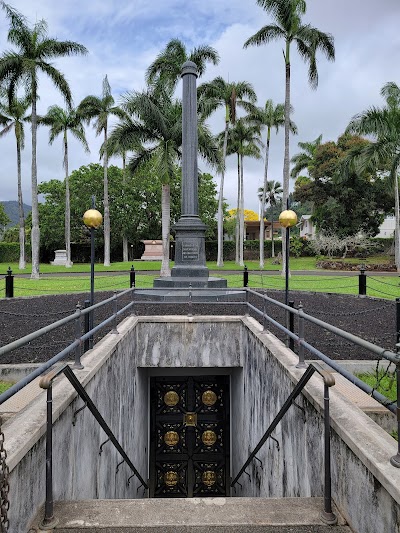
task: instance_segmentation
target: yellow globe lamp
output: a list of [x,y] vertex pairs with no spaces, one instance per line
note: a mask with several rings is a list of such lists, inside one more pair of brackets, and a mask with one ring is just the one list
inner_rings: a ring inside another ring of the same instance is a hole
[[101,213],[98,210],[94,209],[89,209],[84,213],[83,217],[83,221],[85,225],[89,228],[92,228],[97,229],[102,223],[103,218]]
[[279,222],[282,227],[286,228],[290,228],[296,225],[298,220],[297,216],[295,212],[291,210],[283,210],[279,216]]

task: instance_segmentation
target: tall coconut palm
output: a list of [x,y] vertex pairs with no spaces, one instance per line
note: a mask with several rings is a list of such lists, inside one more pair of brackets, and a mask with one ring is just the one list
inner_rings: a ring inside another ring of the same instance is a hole
[[[264,108],[257,107],[255,112],[252,118],[262,127],[266,127],[267,131],[266,136],[265,161],[264,170],[263,193],[261,197],[260,236],[260,268],[264,268],[264,226],[265,210],[268,179],[268,171],[271,131],[273,127],[278,134],[279,128],[283,126],[285,122],[284,115],[285,108],[283,104],[274,105],[272,100],[268,99],[266,102]],[[290,120],[289,125],[291,133],[296,134],[297,132],[297,126]],[[272,243],[272,257],[274,257],[274,248]]]
[[296,179],[299,175],[301,171],[306,170],[311,174],[315,160],[315,155],[318,148],[321,144],[322,140],[322,133],[314,141],[308,142],[299,142],[297,146],[304,151],[298,153],[291,158],[291,162],[294,166],[291,171],[291,178]]
[[181,74],[182,65],[187,61],[191,61],[195,63],[197,67],[199,77],[203,76],[208,62],[217,65],[219,61],[219,55],[215,49],[207,45],[203,45],[193,49],[192,51],[188,52],[183,42],[178,39],[172,39],[160,53],[146,71],[146,81],[149,86],[156,86],[161,85],[162,88],[173,93]]
[[[281,195],[283,191],[281,183],[273,180],[268,180],[266,185],[258,190],[260,201],[265,203],[262,206],[261,210],[265,217],[265,208],[266,204],[269,204],[271,211],[271,256],[275,258],[274,243],[274,209],[277,203],[277,200],[281,198]],[[260,241],[262,234],[260,229]]]
[[[151,88],[144,92],[133,92],[124,96],[122,106],[127,115],[114,129],[109,140],[110,145],[118,145],[123,149],[134,153],[127,164],[132,172],[144,166],[147,162],[151,161],[162,181],[162,226],[163,258],[161,268],[161,276],[170,276],[169,255],[170,213],[170,185],[173,179],[176,165],[181,158],[182,134],[182,105],[180,101],[172,98],[171,93],[158,86],[157,91]],[[215,166],[219,163],[218,150],[211,134],[203,122],[199,121],[198,128],[198,142],[199,152],[207,162]]]
[[[285,64],[285,149],[283,171],[283,206],[287,205],[289,194],[289,167],[290,159],[289,148],[290,126],[290,117],[291,63],[290,50],[292,42],[296,44],[299,55],[308,65],[309,82],[312,88],[316,88],[318,84],[318,76],[316,54],[318,50],[322,51],[329,60],[334,60],[335,55],[334,42],[332,35],[325,33],[310,25],[302,23],[302,17],[306,11],[306,0],[256,0],[257,4],[273,17],[275,22],[263,27],[245,42],[244,47],[254,45],[259,46],[277,40],[284,40],[285,44],[284,56]],[[286,242],[283,238],[283,265],[282,272],[285,272]]]
[[396,222],[395,237],[395,261],[398,273],[400,270],[400,212],[399,189],[400,155],[400,88],[395,82],[389,82],[381,88],[381,95],[385,98],[386,104],[383,108],[372,107],[353,117],[346,131],[357,134],[373,136],[375,141],[365,146],[360,153],[354,158],[361,168],[371,167],[376,169],[377,167],[390,165],[390,177],[394,192],[395,218]]
[[5,126],[0,132],[0,137],[5,135],[13,129],[16,137],[17,161],[17,179],[18,201],[19,223],[19,243],[20,247],[19,262],[19,269],[26,269],[25,252],[25,221],[23,205],[21,166],[21,152],[24,148],[25,142],[25,137],[24,122],[30,121],[30,115],[26,115],[27,110],[31,105],[30,97],[19,98],[15,97],[10,103],[6,95],[5,91],[2,90],[0,104],[0,125]]
[[[89,123],[93,118],[96,135],[104,134],[104,146],[107,146],[108,135],[109,119],[112,115],[123,120],[124,114],[122,109],[115,105],[115,101],[111,93],[111,88],[106,75],[103,81],[103,86],[102,95],[99,97],[91,95],[84,98],[78,107],[77,112]],[[104,171],[104,191],[103,204],[104,212],[103,216],[104,238],[104,266],[110,266],[110,216],[109,205],[108,182],[108,150],[102,150]]]
[[51,145],[58,136],[62,134],[63,140],[63,166],[65,170],[65,229],[66,261],[66,267],[72,267],[71,256],[71,241],[70,218],[70,201],[69,178],[68,153],[68,132],[81,143],[85,151],[89,153],[89,147],[86,140],[84,128],[82,123],[82,119],[75,109],[71,107],[65,110],[56,105],[49,107],[46,115],[38,119],[39,124],[49,126],[49,144]]
[[7,51],[0,57],[0,83],[7,87],[9,102],[12,102],[15,97],[18,84],[22,83],[27,89],[31,96],[32,166],[31,174],[32,190],[32,229],[31,234],[32,256],[32,270],[31,277],[35,279],[39,278],[39,251],[40,237],[37,186],[37,101],[39,96],[38,91],[38,74],[43,73],[49,77],[57,89],[63,96],[69,105],[71,101],[71,92],[68,84],[62,73],[54,67],[53,60],[59,57],[87,54],[87,50],[84,46],[72,41],[60,41],[55,38],[48,37],[48,26],[44,20],[40,20],[30,27],[24,18],[4,4],[2,4],[10,23],[10,28],[8,34],[8,41],[17,47],[17,51]]
[[221,177],[218,202],[218,213],[217,217],[218,225],[218,245],[217,266],[223,267],[223,194],[224,188],[225,166],[227,151],[227,145],[228,133],[230,125],[234,125],[236,121],[237,107],[241,108],[248,112],[253,112],[256,99],[256,94],[251,84],[243,81],[239,82],[227,82],[220,76],[209,82],[201,85],[198,89],[199,99],[206,98],[209,103],[209,111],[214,110],[220,107],[225,108],[225,125],[223,143],[222,158]]
[[261,157],[260,149],[263,145],[260,139],[260,126],[251,122],[245,117],[238,120],[233,128],[229,131],[228,140],[230,146],[229,151],[238,153],[238,168],[239,174],[238,178],[237,223],[238,230],[237,232],[238,238],[236,244],[237,255],[236,260],[240,266],[244,266],[244,259],[243,255],[244,245],[244,157],[250,157],[260,159]]

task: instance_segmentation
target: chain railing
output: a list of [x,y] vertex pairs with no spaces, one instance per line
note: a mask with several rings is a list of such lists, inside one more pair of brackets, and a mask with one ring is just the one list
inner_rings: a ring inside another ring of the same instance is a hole
[[2,430],[2,421],[0,417],[0,533],[7,533],[9,526],[8,512],[10,505],[8,496],[9,494],[9,469],[7,463],[7,452],[4,446],[4,434]]

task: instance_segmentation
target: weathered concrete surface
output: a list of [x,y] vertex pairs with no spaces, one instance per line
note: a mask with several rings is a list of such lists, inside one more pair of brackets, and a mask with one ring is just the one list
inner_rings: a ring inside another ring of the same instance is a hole
[[[209,531],[220,530],[233,533],[252,531],[262,532],[269,531],[298,531],[323,532],[332,531],[332,526],[324,525],[320,518],[320,511],[323,506],[322,498],[293,499],[213,498],[192,498],[190,499],[166,499],[62,502],[56,504],[55,511],[59,522],[54,530],[58,533],[120,531],[138,532],[143,533],[150,531],[171,531],[175,533],[186,531]],[[335,533],[351,533],[348,527],[334,528]],[[344,519],[338,515],[340,527],[345,525]]]
[[[255,319],[240,317],[180,317],[131,317],[119,325],[120,335],[110,334],[82,358],[86,369],[75,372],[143,477],[147,478],[148,458],[148,377],[151,372],[215,372],[216,368],[231,373],[232,391],[232,475],[236,474],[303,373],[295,367],[297,359],[276,337],[264,332]],[[358,409],[333,390],[331,394],[333,498],[352,527],[357,533],[400,533],[400,470],[390,465],[389,458],[396,453],[396,442]],[[136,498],[142,496],[135,477],[126,485],[131,472],[123,463],[116,472],[120,457],[108,442],[99,456],[99,447],[107,439],[87,409],[77,414],[75,427],[72,423],[75,411],[83,405],[64,378],[59,378],[54,387],[54,500],[74,500],[100,498]],[[279,449],[274,441],[269,441],[258,455],[263,467],[255,460],[248,470],[251,480],[245,475],[239,480],[243,487],[237,486],[237,496],[280,497],[321,497],[323,493],[323,388],[321,378],[314,376],[301,397],[295,401],[305,411],[292,407],[273,435],[278,441]],[[10,533],[26,533],[27,525],[44,500],[45,446],[45,399],[41,396],[4,426],[10,473]]]
[[[351,404],[332,388],[331,393],[331,413],[332,478],[333,498],[351,527],[359,533],[400,532],[400,470],[392,466],[388,460],[396,453],[397,443],[356,406]],[[243,487],[237,486],[237,495],[271,497],[319,496],[323,494],[323,383],[319,376],[314,375],[302,395],[295,401],[305,412],[292,406],[273,434],[278,443],[271,440],[259,451],[258,457],[262,462],[263,470],[255,460],[248,469],[250,479],[244,474],[239,481]],[[251,318],[245,318],[247,338],[244,342],[245,352],[242,377],[237,378],[236,390],[240,397],[236,400],[244,406],[232,421],[234,434],[240,434],[243,445],[232,449],[233,475],[237,472],[256,445],[304,371],[296,368],[297,357],[272,335],[262,331],[262,327]]]
[[6,381],[14,383],[20,380],[25,377],[30,373],[40,366],[40,364],[34,363],[28,363],[24,364],[0,364],[0,378],[2,381]]

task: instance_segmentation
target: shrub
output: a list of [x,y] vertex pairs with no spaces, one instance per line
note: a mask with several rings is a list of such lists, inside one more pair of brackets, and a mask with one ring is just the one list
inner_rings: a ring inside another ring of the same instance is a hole
[[[9,242],[0,242],[0,263],[10,263],[14,262],[14,263],[19,261],[19,254],[20,252],[19,247],[19,243]],[[30,245],[25,244],[25,254],[26,260],[29,260],[31,253],[31,249]]]

